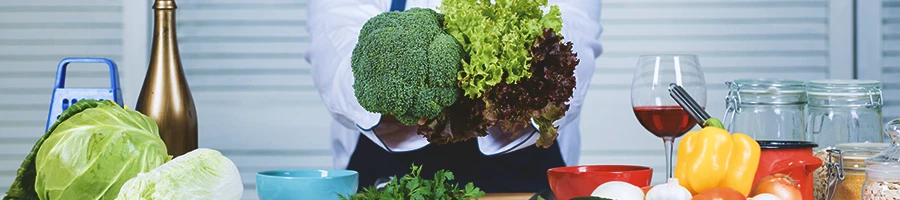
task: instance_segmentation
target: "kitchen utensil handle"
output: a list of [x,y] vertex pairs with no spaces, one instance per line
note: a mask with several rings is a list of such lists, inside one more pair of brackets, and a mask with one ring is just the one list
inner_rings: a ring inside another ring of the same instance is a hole
[[807,171],[813,171],[817,169],[824,164],[823,163],[822,160],[817,157],[813,156],[804,156],[798,158],[781,160],[776,162],[772,164],[771,171],[772,174],[777,173],[782,173],[789,174],[789,172],[795,168],[802,168]]
[[79,57],[74,57],[72,58],[65,58],[58,63],[58,68],[56,77],[55,88],[65,88],[65,80],[67,69],[69,64],[74,63],[101,63],[107,65],[109,70],[110,82],[110,88],[113,92],[119,89],[118,74],[117,66],[112,60],[105,58]]
[[694,118],[701,127],[703,127],[706,121],[711,118],[709,114],[684,90],[684,88],[674,83],[671,83],[668,88],[670,95],[690,116]]

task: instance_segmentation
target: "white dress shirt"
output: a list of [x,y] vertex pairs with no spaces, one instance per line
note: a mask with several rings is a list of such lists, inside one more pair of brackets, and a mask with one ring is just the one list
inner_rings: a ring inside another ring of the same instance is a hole
[[[311,41],[305,58],[310,64],[314,82],[321,97],[334,120],[331,125],[331,141],[335,168],[345,169],[356,146],[360,133],[386,150],[393,152],[413,151],[429,145],[424,137],[416,134],[416,129],[397,123],[380,123],[381,114],[368,112],[357,102],[352,86],[354,82],[350,61],[352,51],[356,45],[360,29],[369,18],[390,10],[392,0],[311,0],[309,6],[307,26]],[[580,63],[575,69],[576,85],[574,96],[570,100],[570,107],[563,118],[553,124],[559,125],[557,140],[565,165],[577,165],[581,150],[580,133],[580,112],[594,72],[595,59],[603,52],[598,39],[603,29],[599,23],[600,15],[600,0],[550,0],[550,5],[558,5],[562,14],[563,26],[562,33],[566,41],[572,41]],[[503,134],[496,128],[488,129],[488,136],[477,138],[480,151],[486,155],[503,154],[534,145],[539,136],[534,130],[513,139]],[[436,9],[440,4],[441,0],[407,0],[406,9],[417,7]]]

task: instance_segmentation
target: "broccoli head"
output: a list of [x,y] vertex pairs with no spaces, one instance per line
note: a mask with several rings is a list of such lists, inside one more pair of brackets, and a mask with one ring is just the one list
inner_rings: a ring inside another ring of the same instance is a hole
[[415,125],[421,118],[430,119],[437,117],[440,112],[454,103],[461,93],[457,85],[457,72],[461,67],[464,51],[456,39],[444,31],[442,27],[443,15],[427,8],[413,8],[406,11],[396,11],[383,13],[369,19],[362,28],[351,57],[351,65],[354,81],[355,96],[362,107],[370,112],[394,115],[401,122],[408,125]]

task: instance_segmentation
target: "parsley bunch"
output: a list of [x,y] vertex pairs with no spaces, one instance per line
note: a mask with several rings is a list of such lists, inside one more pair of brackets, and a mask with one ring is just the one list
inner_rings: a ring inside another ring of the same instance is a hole
[[373,186],[367,187],[360,193],[349,196],[339,195],[341,200],[439,200],[478,199],[486,194],[471,183],[466,184],[462,190],[457,183],[448,183],[454,179],[452,172],[445,170],[440,170],[435,173],[434,180],[425,180],[419,176],[422,168],[421,166],[412,165],[412,172],[398,179],[392,179],[381,192]]

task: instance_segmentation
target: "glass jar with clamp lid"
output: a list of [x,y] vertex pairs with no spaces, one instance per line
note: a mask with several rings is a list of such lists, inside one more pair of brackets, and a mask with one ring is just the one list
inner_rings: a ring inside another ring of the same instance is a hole
[[757,140],[796,141],[807,141],[804,120],[804,111],[806,103],[805,85],[803,81],[771,79],[740,79],[726,83],[730,90],[726,98],[726,113],[724,121],[729,132],[738,132],[747,134]]
[[806,131],[811,141],[817,143],[820,148],[832,146],[843,143],[856,143],[865,142],[880,143],[884,141],[884,136],[882,132],[882,104],[883,106],[881,82],[872,80],[818,80],[808,82],[806,91],[807,97],[807,112],[805,120],[807,125]]

